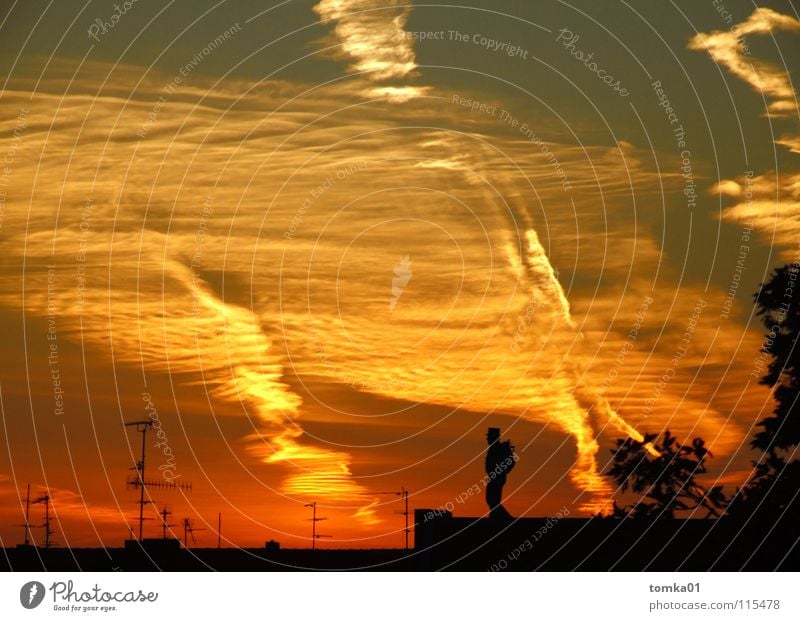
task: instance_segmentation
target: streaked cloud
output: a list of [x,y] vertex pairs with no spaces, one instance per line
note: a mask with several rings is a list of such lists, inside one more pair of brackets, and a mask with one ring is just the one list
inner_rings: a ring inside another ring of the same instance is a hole
[[[742,49],[741,38],[747,35],[769,35],[782,31],[800,33],[800,19],[762,7],[755,10],[748,19],[729,30],[696,35],[689,44],[690,49],[707,51],[714,60],[740,79],[765,96],[768,101],[768,115],[777,118],[788,118],[796,122],[798,113],[797,96],[787,71],[771,64],[754,58]],[[775,170],[744,175],[736,180],[721,180],[710,189],[710,193],[729,197],[738,201],[733,205],[725,208],[721,216],[723,220],[756,230],[762,239],[786,248],[794,246],[800,233],[800,174],[790,170],[778,174]],[[774,143],[794,153],[800,152],[800,139],[795,124],[794,133],[781,135]],[[782,256],[788,260],[794,260],[795,251],[785,250]]]
[[[742,177],[737,181],[744,189],[741,194],[736,194],[738,202],[722,211],[722,219],[747,227],[751,227],[760,233],[763,238],[772,240],[779,246],[784,247],[783,258],[793,261],[796,255],[797,240],[800,239],[800,173],[788,174],[780,177],[772,172],[752,177]],[[729,181],[725,184],[737,183]]]
[[748,19],[729,30],[697,34],[689,41],[689,49],[707,51],[716,62],[724,66],[733,74],[772,101],[768,105],[767,114],[777,117],[791,116],[797,114],[797,101],[789,78],[785,70],[753,57],[743,49],[742,38],[751,35],[769,35],[778,31],[800,32],[800,21],[793,16],[781,14],[769,8],[761,7],[755,9]]
[[331,22],[341,48],[335,55],[350,62],[350,71],[366,74],[366,79],[373,81],[401,80],[413,75],[417,66],[412,41],[406,34],[404,27],[411,10],[410,4],[401,0],[380,1],[376,0],[322,0],[313,8],[323,22]]
[[[611,490],[600,474],[604,436],[648,429],[717,430],[722,454],[744,435],[736,420],[724,419],[722,406],[700,412],[702,390],[688,373],[708,356],[698,347],[685,356],[685,369],[664,392],[647,421],[641,418],[642,401],[661,375],[697,295],[666,267],[657,294],[645,277],[660,265],[660,250],[651,230],[635,221],[630,195],[647,204],[661,185],[678,195],[677,179],[651,169],[646,154],[630,143],[574,145],[554,128],[542,127],[542,143],[568,173],[573,190],[568,195],[544,151],[497,120],[453,106],[452,95],[429,88],[421,98],[386,92],[387,98],[365,102],[363,94],[375,88],[407,88],[415,66],[412,48],[402,33],[408,9],[374,10],[375,3],[322,2],[317,11],[332,22],[355,71],[372,72],[331,88],[281,82],[224,84],[220,89],[198,77],[161,108],[142,139],[138,135],[169,77],[152,72],[132,95],[120,84],[138,68],[123,67],[96,98],[98,76],[108,76],[109,66],[93,65],[74,80],[68,95],[56,94],[60,80],[43,80],[41,93],[19,79],[3,99],[4,114],[29,104],[25,152],[15,164],[15,192],[2,230],[10,249],[2,274],[4,306],[38,317],[48,316],[46,265],[57,265],[58,329],[96,354],[189,385],[206,387],[211,401],[241,404],[241,415],[251,420],[248,455],[282,472],[281,492],[296,498],[319,497],[348,506],[366,526],[376,522],[369,479],[362,478],[356,449],[310,433],[303,419],[310,405],[291,388],[292,383],[346,385],[384,399],[506,416],[556,428],[575,444],[575,463],[565,474],[579,492],[586,512],[606,507]],[[630,311],[645,294],[658,297],[641,337],[617,378],[599,393],[630,327]],[[413,257],[414,274],[390,313],[392,269],[403,256]],[[79,292],[76,255],[86,256],[86,283]],[[341,410],[337,425],[370,425]],[[691,387],[690,413],[680,413]],[[381,460],[382,452],[374,447],[368,460]],[[24,265],[25,294],[17,284]]]

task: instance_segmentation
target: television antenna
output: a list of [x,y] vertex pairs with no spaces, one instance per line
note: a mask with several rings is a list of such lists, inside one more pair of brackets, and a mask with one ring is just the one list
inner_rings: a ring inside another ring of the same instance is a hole
[[312,550],[315,550],[315,546],[317,538],[330,537],[332,535],[325,535],[316,533],[316,526],[319,521],[327,520],[327,517],[317,517],[316,512],[317,506],[317,502],[315,501],[304,506],[312,508],[312,518],[309,519],[312,521]]
[[50,526],[52,518],[50,516],[50,512],[49,510],[51,498],[49,492],[31,502],[34,504],[44,504],[45,508],[45,523],[41,525],[45,530],[45,549],[49,549],[52,545],[50,537],[55,533]]
[[168,518],[173,512],[169,510],[166,504],[159,513],[162,518],[162,538],[167,540],[167,529],[173,527],[175,524],[168,524]]
[[191,539],[194,545],[196,543],[195,538],[193,533],[196,531],[200,531],[207,530],[204,528],[199,528],[193,527],[190,518],[183,518],[184,543],[184,547],[188,550],[188,542],[187,535],[191,536]]
[[28,482],[27,487],[27,491],[25,505],[25,522],[22,526],[25,530],[24,545],[29,547],[31,538],[30,527],[31,529],[30,520],[30,506],[31,502],[30,497],[30,485]]
[[139,518],[138,538],[141,542],[143,538],[144,507],[147,504],[152,504],[151,500],[145,499],[146,493],[146,488],[151,487],[163,489],[179,489],[183,491],[191,491],[191,483],[186,483],[162,480],[149,480],[145,478],[146,434],[153,426],[153,420],[142,420],[123,423],[127,427],[135,427],[136,432],[142,433],[141,457],[131,469],[136,471],[136,474],[127,481],[127,486],[140,489],[140,499],[136,501],[139,505]]
[[404,532],[405,542],[405,549],[409,550],[409,535],[410,531],[409,524],[409,514],[410,516],[408,498],[409,494],[408,490],[403,487],[401,487],[400,491],[373,492],[365,495],[393,495],[402,497],[404,504],[404,510],[394,512],[404,516],[405,520]]

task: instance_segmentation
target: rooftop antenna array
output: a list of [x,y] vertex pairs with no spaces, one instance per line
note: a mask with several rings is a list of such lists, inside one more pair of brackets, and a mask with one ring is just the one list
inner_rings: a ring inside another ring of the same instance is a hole
[[127,486],[140,489],[140,499],[136,501],[139,505],[138,530],[138,539],[142,542],[143,536],[144,506],[153,502],[146,497],[146,488],[177,489],[184,491],[191,491],[191,483],[185,483],[162,480],[149,480],[145,478],[146,437],[147,433],[153,426],[153,421],[149,419],[124,423],[125,427],[135,427],[136,431],[142,434],[141,455],[139,460],[131,470],[135,470],[136,474],[127,480]]

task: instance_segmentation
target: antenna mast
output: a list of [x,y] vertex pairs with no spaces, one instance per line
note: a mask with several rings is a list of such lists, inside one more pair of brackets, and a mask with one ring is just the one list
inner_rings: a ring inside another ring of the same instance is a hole
[[148,430],[152,428],[153,424],[153,420],[146,420],[126,423],[125,427],[135,427],[137,432],[142,433],[141,458],[134,467],[138,476],[138,484],[140,488],[139,513],[139,541],[142,541],[144,514],[144,505],[150,501],[145,501],[145,482],[144,478],[145,466],[146,442],[146,435]]
[[160,513],[162,520],[162,538],[167,540],[167,529],[175,525],[173,524],[168,524],[168,516],[172,515],[172,511],[170,511],[165,505]]
[[312,518],[309,519],[312,521],[312,550],[315,550],[315,546],[317,538],[332,537],[329,535],[317,534],[316,529],[316,525],[318,521],[327,520],[327,517],[317,517],[316,513],[317,503],[316,501],[305,505],[305,507],[312,507]]
[[196,543],[193,532],[198,531],[207,530],[204,528],[197,528],[193,527],[190,518],[184,518],[183,522],[184,538],[184,548],[188,549],[188,542],[187,535],[190,535],[192,540],[193,544]]
[[56,532],[50,529],[51,518],[49,511],[50,499],[49,492],[32,502],[32,504],[36,504],[43,503],[45,506],[45,522],[42,526],[45,530],[45,549],[49,549],[51,546],[51,541],[50,537]]
[[24,543],[25,547],[30,545],[30,503],[31,505],[30,496],[30,485],[28,482],[27,487],[27,491],[25,505],[25,523],[21,526],[23,526],[25,530]]
[[145,499],[147,487],[151,487],[173,489],[178,489],[186,491],[191,491],[191,483],[178,483],[171,481],[166,481],[146,480],[145,475],[146,437],[147,433],[153,426],[153,421],[149,419],[124,423],[125,427],[135,427],[136,431],[142,434],[141,458],[131,470],[135,470],[136,474],[133,478],[128,480],[128,486],[140,489],[140,497],[137,502],[139,505],[139,518],[138,538],[141,543],[143,537],[144,505],[153,503],[150,499]]
[[409,531],[410,533],[409,524],[409,494],[408,490],[401,486],[401,491],[404,501],[404,510],[402,514],[405,518],[405,526],[404,530],[405,538],[405,549],[408,550],[409,548]]
[[404,532],[405,542],[405,549],[409,550],[409,535],[410,531],[409,524],[409,491],[403,487],[401,487],[400,491],[390,492],[375,492],[364,494],[367,495],[393,495],[402,497],[404,504],[404,510],[395,512],[404,516],[405,520]]

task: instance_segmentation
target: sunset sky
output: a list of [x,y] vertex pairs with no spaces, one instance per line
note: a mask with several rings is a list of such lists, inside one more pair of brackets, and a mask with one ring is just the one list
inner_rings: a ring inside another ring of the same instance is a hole
[[[198,0],[133,2],[122,15],[111,1],[5,2],[0,17],[0,159],[0,283],[1,368],[0,537],[6,546],[21,542],[25,484],[52,494],[59,545],[119,545],[134,524],[136,492],[124,485],[138,456],[140,437],[122,423],[155,416],[163,434],[148,438],[148,478],[192,482],[192,492],[153,490],[150,518],[164,505],[198,525],[197,545],[216,545],[216,515],[222,511],[224,545],[259,546],[271,538],[290,548],[310,546],[309,502],[318,501],[323,547],[395,547],[403,543],[400,496],[376,494],[408,488],[411,509],[453,506],[457,516],[485,514],[482,481],[486,426],[500,426],[521,457],[505,488],[506,507],[513,515],[544,516],[566,507],[576,517],[607,509],[615,491],[602,472],[615,438],[668,429],[683,440],[702,435],[714,454],[709,479],[735,488],[749,474],[751,426],[773,407],[769,391],[757,383],[762,332],[751,296],[770,271],[800,255],[800,132],[795,77],[800,59],[800,20],[790,2],[570,2],[440,3],[429,7],[395,0],[332,0],[268,3]],[[146,537],[161,533],[158,520],[145,523]]]

